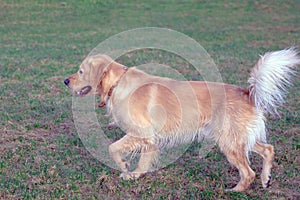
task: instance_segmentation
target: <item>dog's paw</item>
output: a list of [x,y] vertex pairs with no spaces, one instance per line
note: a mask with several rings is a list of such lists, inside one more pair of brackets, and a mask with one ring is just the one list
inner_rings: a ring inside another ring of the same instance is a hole
[[230,192],[237,192],[236,188],[229,188],[231,189],[227,189],[223,190],[227,193]]
[[130,163],[126,162],[127,161],[123,161],[118,164],[118,165],[120,168],[122,172],[127,173],[128,172],[130,167]]
[[229,192],[233,192],[233,190],[231,189],[227,189],[223,190],[227,193]]
[[123,172],[122,174],[121,172],[120,178],[122,178],[124,180],[131,180],[136,179],[140,177],[140,173],[128,172]]
[[241,187],[239,184],[234,187],[230,189],[225,189],[225,192],[241,192],[245,190],[246,188]]
[[270,186],[271,176],[272,175],[268,175],[268,177],[263,179],[262,180],[262,184],[264,188],[268,188]]

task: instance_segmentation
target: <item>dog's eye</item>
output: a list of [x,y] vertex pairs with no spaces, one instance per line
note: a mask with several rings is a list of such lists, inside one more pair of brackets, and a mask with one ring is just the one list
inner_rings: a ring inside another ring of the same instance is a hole
[[79,70],[79,73],[80,75],[84,73],[83,72],[82,70]]

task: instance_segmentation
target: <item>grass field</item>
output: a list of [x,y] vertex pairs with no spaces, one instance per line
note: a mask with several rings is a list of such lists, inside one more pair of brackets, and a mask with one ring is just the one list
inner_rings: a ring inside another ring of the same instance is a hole
[[[97,44],[117,33],[139,27],[165,27],[184,33],[201,44],[216,62],[224,82],[246,86],[249,73],[258,56],[266,51],[283,49],[292,45],[300,45],[300,2],[296,0],[268,1],[261,0],[253,1],[155,1],[143,2],[110,0],[98,2],[93,0],[71,1],[16,1],[4,1],[0,3],[0,163],[0,199],[300,199],[300,153],[300,80],[298,75],[288,96],[286,105],[280,110],[281,118],[268,117],[268,141],[275,146],[276,153],[272,175],[271,187],[262,189],[259,176],[263,160],[255,154],[251,155],[251,165],[257,175],[255,180],[248,190],[242,193],[224,193],[224,189],[231,187],[238,181],[238,171],[230,166],[226,159],[216,148],[204,158],[200,159],[192,145],[190,149],[174,163],[158,171],[153,172],[135,181],[124,181],[119,179],[119,171],[108,168],[96,159],[86,150],[77,133],[72,118],[72,97],[63,83],[64,78],[76,71],[80,63]],[[147,61],[141,54],[146,52],[135,52],[124,56],[121,61],[130,66],[140,64]],[[156,59],[158,63],[167,60],[167,64],[173,65],[170,55],[156,56],[156,51],[151,51],[151,60]],[[107,134],[117,138],[123,134],[118,130],[107,130]],[[195,76],[191,69],[181,71],[187,79]],[[99,115],[104,111],[99,109]]]

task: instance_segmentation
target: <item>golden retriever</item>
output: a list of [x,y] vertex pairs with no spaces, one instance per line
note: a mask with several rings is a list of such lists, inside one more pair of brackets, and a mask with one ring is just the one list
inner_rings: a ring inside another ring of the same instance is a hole
[[[95,55],[86,58],[80,66],[78,72],[65,79],[64,83],[75,92],[78,96],[83,97],[89,95],[99,95],[102,101],[99,106],[106,106],[113,119],[127,133],[124,137],[109,146],[109,153],[122,172],[120,177],[127,179],[137,178],[148,171],[159,154],[165,148],[191,142],[197,138],[209,137],[216,142],[231,164],[239,170],[240,180],[236,186],[228,191],[244,191],[255,178],[255,172],[249,167],[248,153],[252,151],[258,153],[263,159],[263,165],[261,179],[263,187],[267,187],[269,183],[274,152],[273,146],[266,143],[265,119],[264,113],[277,114],[276,108],[283,103],[283,98],[286,91],[286,87],[290,82],[290,77],[294,72],[293,68],[300,63],[298,52],[295,48],[284,49],[284,50],[267,53],[258,60],[251,73],[248,82],[250,87],[244,88],[228,84],[198,81],[179,81],[150,75],[134,67],[129,68],[114,61],[110,57],[103,55]],[[122,159],[122,155],[140,150],[141,154],[137,168],[129,173],[129,163]]]

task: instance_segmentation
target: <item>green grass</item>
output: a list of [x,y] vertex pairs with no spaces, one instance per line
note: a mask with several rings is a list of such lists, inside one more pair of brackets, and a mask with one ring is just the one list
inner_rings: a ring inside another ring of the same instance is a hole
[[[276,153],[272,175],[272,185],[267,189],[262,189],[259,177],[262,161],[256,154],[251,156],[252,168],[258,173],[255,181],[245,193],[224,193],[224,189],[233,186],[238,180],[238,171],[230,166],[222,154],[216,148],[203,159],[197,158],[196,143],[180,158],[174,163],[158,171],[153,172],[135,181],[123,181],[118,178],[119,172],[107,167],[94,158],[85,148],[76,132],[72,119],[72,97],[63,83],[64,78],[75,72],[84,58],[96,45],[112,35],[131,29],[141,27],[165,27],[184,33],[199,42],[210,54],[218,66],[224,82],[246,86],[249,73],[258,56],[266,51],[282,49],[294,45],[300,45],[300,28],[299,1],[174,1],[158,1],[144,2],[122,1],[104,1],[98,2],[90,0],[74,1],[17,1],[2,1],[0,7],[0,171],[0,199],[171,199],[296,199],[300,197],[299,184],[299,134],[300,82],[298,76],[289,92],[285,107],[281,109],[281,119],[268,118],[269,142],[275,146]],[[120,62],[129,66],[155,61],[171,66],[179,71],[187,79],[201,78],[186,62],[169,53],[153,50],[132,52],[119,58]],[[106,130],[112,139],[121,138],[121,130]],[[103,112],[100,108],[97,112],[99,117]]]

